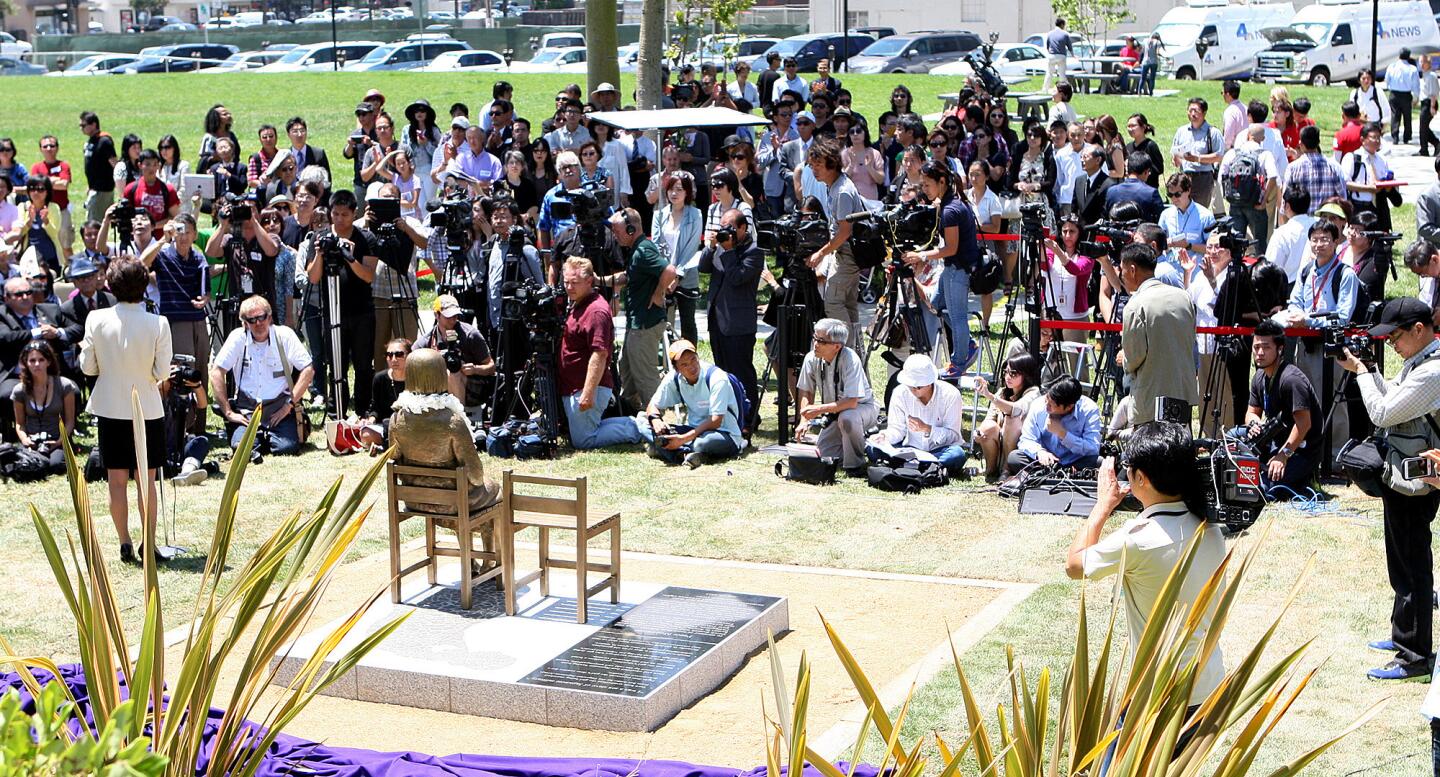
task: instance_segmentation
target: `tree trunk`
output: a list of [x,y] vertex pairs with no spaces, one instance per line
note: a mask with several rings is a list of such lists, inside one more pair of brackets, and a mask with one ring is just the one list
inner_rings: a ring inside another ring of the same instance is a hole
[[640,109],[660,109],[662,101],[661,69],[664,53],[665,16],[666,0],[643,0],[637,63],[637,103]]
[[616,0],[587,0],[586,9],[587,79],[588,83],[587,94],[597,88],[600,83],[607,82],[619,86],[619,79]]

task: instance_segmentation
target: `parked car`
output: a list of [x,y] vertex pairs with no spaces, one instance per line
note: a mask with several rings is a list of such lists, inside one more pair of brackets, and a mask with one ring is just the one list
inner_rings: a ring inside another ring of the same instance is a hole
[[130,54],[99,54],[81,58],[63,70],[46,73],[47,76],[62,77],[69,77],[103,75],[109,75],[111,70],[138,61],[140,57]]
[[733,35],[706,35],[701,41],[692,61],[697,64],[710,63],[720,67],[726,63],[726,49],[733,46],[735,50],[729,58],[730,62],[751,60],[763,54],[781,40],[773,37],[749,37],[743,38]]
[[982,41],[976,33],[969,31],[921,31],[899,35],[894,35],[877,40],[847,61],[847,70],[857,73],[927,73],[937,66],[953,62],[981,46]]
[[796,58],[799,72],[815,72],[819,61],[830,56],[830,48],[834,47],[834,57],[838,60],[847,60],[875,42],[871,36],[854,33],[843,35],[836,33],[815,33],[794,36],[781,40],[752,61],[752,71],[759,72],[765,69],[767,56],[773,52],[784,58]]
[[456,19],[456,15],[452,11],[436,9],[427,11],[427,19],[434,21],[452,21]]
[[586,73],[586,49],[582,47],[568,47],[564,48],[540,49],[531,60],[524,62],[513,62],[509,68],[511,72],[528,73]]
[[13,35],[7,32],[0,31],[0,56],[17,57],[23,57],[32,53],[34,47],[30,42],[16,39]]
[[377,41],[346,41],[338,44],[324,42],[302,45],[290,50],[277,61],[259,68],[254,72],[265,73],[273,73],[332,70],[337,58],[347,62],[354,62],[364,58],[372,50],[385,44]]
[[[992,55],[992,64],[1002,79],[1011,80],[1044,75],[1047,65],[1047,57],[1044,50],[1032,44],[1019,42],[1012,43],[996,43]],[[929,71],[931,75],[968,76],[974,72],[971,59],[980,56],[978,51],[970,54],[964,59],[938,66]]]
[[452,39],[422,39],[401,41],[374,48],[361,59],[345,66],[346,71],[373,71],[409,70],[427,66],[438,54],[471,49],[468,43]]
[[[329,24],[331,21],[331,11],[325,10],[311,13],[295,20],[295,24],[299,25],[304,24]],[[345,19],[337,13],[335,16],[335,21],[344,21]]]
[[282,50],[268,50],[239,52],[232,55],[210,71],[215,73],[244,72],[255,70],[263,66],[277,61],[284,56],[286,52]]
[[159,31],[167,25],[175,23],[183,23],[183,20],[177,17],[164,15],[150,15],[143,23],[133,24],[128,28],[128,32],[148,32]]
[[880,26],[850,28],[849,32],[855,33],[868,34],[877,40],[896,35],[897,31],[894,27]]
[[635,72],[638,68],[638,60],[639,42],[622,46],[617,49],[617,59],[619,66],[620,72]]
[[46,68],[42,66],[23,61],[14,57],[5,56],[0,58],[0,76],[38,76],[46,73]]
[[158,31],[163,32],[198,32],[200,28],[193,24],[184,22],[172,22],[161,27]]
[[584,34],[576,32],[558,32],[545,34],[541,37],[539,50],[581,47],[586,45]]
[[215,67],[238,51],[237,46],[222,44],[189,43],[150,47],[140,50],[141,60],[124,66],[111,71],[117,74],[166,73],[171,72],[187,72]]
[[428,64],[417,69],[424,72],[485,71],[501,71],[507,68],[502,54],[488,50],[458,50],[440,53]]

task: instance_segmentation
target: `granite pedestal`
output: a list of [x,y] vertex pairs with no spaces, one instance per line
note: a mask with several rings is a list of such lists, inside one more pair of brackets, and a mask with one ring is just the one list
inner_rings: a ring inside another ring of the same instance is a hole
[[[619,604],[600,596],[589,600],[587,624],[576,624],[574,598],[539,597],[537,585],[521,590],[515,617],[505,617],[503,595],[490,581],[475,587],[472,610],[461,610],[456,582],[418,589],[399,604],[377,603],[335,656],[400,613],[410,612],[409,620],[324,693],[339,697],[574,728],[650,732],[714,689],[740,668],[749,654],[765,644],[767,631],[778,635],[789,627],[786,598],[651,584],[626,579]],[[288,683],[337,621],[300,638],[278,659],[277,683]],[[573,577],[556,572],[550,591],[574,590]]]

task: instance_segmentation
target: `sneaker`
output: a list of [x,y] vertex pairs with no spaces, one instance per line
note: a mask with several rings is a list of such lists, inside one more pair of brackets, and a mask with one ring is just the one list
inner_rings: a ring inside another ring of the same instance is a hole
[[1397,658],[1378,668],[1372,669],[1367,672],[1367,678],[1374,680],[1402,680],[1422,677],[1431,674],[1431,668],[1428,661],[1424,661],[1417,663],[1406,663]]
[[970,350],[963,362],[958,368],[962,374],[966,372],[973,366],[980,356],[980,348],[972,340]]
[[1369,642],[1367,645],[1370,649],[1382,652],[1395,652],[1399,649],[1392,639],[1383,639]]
[[172,483],[177,486],[185,485],[190,486],[198,485],[207,479],[208,473],[193,459],[187,459],[184,463],[180,472],[172,479]]

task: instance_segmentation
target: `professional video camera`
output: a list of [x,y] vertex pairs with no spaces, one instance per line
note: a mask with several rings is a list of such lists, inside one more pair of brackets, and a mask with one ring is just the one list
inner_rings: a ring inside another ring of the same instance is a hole
[[325,274],[337,278],[351,260],[352,254],[351,249],[341,244],[339,236],[332,230],[327,230],[314,237],[313,251],[322,257]]
[[432,228],[442,230],[446,237],[447,247],[452,254],[461,253],[468,247],[473,219],[473,202],[471,198],[461,195],[453,195],[448,198],[430,202],[426,207],[430,214],[429,223]]
[[202,385],[204,379],[198,368],[196,359],[193,355],[185,354],[173,354],[170,377],[172,381],[191,387]]
[[1079,245],[1080,253],[1091,256],[1108,255],[1115,258],[1123,248],[1133,242],[1134,232],[1141,222],[1137,220],[1115,221],[1103,220],[1086,227],[1084,238]]
[[115,231],[121,247],[133,246],[133,221],[136,215],[136,209],[134,203],[127,198],[121,197],[114,204],[111,216],[111,224]]
[[969,62],[974,73],[979,80],[985,91],[994,97],[1003,97],[1008,91],[1008,87],[993,65],[993,54],[998,35],[992,32],[989,42],[970,53],[966,58]]
[[1373,345],[1373,341],[1365,325],[1340,322],[1337,314],[1329,313],[1317,316],[1325,322],[1320,328],[1323,346],[1324,358],[1331,359],[1341,357],[1347,348],[1362,363],[1373,364],[1378,360]]
[[1244,224],[1237,223],[1233,218],[1219,218],[1215,223],[1210,234],[1219,238],[1219,245],[1229,251],[1233,260],[1239,260],[1244,256],[1250,241],[1246,237],[1246,228]]
[[249,221],[253,218],[252,202],[243,195],[231,193],[226,193],[217,211],[220,218],[228,221],[232,224],[242,224]]
[[1188,508],[1209,522],[1220,524],[1231,534],[1243,531],[1255,523],[1266,504],[1261,478],[1261,462],[1245,429],[1241,428],[1237,434],[1228,433],[1220,440],[1197,438],[1195,472],[1198,489],[1196,494],[1186,500]]
[[[503,322],[523,324],[534,333],[559,332],[563,327],[563,315],[560,308],[556,303],[559,296],[554,288],[527,278],[522,280],[505,283],[502,287],[501,316]],[[536,345],[554,345],[551,338],[532,338]]]
[[1021,229],[1021,239],[1043,239],[1045,235],[1045,222],[1048,212],[1048,208],[1044,202],[1027,202],[1020,205]]
[[908,251],[933,244],[938,237],[938,222],[936,209],[917,201],[901,202],[890,209],[853,214],[845,219],[854,222],[851,240],[873,244],[881,242],[897,251]]
[[604,237],[611,199],[611,194],[608,188],[592,182],[583,185],[579,188],[559,192],[551,205],[551,216],[558,220],[573,219],[577,226],[582,247],[588,251],[598,250],[604,246]]
[[757,224],[757,243],[763,249],[774,251],[783,258],[806,259],[829,241],[828,223],[823,213],[810,213],[793,211],[782,218],[770,221],[762,221]]

